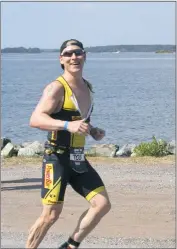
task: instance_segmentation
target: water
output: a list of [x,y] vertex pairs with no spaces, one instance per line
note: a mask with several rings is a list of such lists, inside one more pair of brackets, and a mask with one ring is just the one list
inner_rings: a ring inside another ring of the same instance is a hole
[[[94,98],[94,110],[91,120],[93,125],[102,128],[106,130],[106,137],[98,143],[111,143],[121,145],[128,143],[133,143],[138,144],[143,141],[150,141],[154,134],[159,140],[161,138],[169,141],[175,138],[175,54],[137,53],[108,53],[96,54],[88,53],[84,71],[84,77],[92,83],[95,91]],[[46,132],[29,127],[29,122],[30,116],[38,101],[46,84],[56,79],[62,72],[58,59],[58,53],[42,53],[40,54],[3,54],[2,57],[2,125],[1,136],[9,137],[15,143],[21,143],[25,141],[33,141],[37,140],[43,142],[46,138]],[[88,147],[96,143],[91,137],[87,137],[87,144]]]

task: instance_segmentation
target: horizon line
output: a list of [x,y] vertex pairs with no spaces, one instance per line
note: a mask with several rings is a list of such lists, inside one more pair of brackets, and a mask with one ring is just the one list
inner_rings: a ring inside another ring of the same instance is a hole
[[[158,45],[163,46],[176,46],[176,44],[119,44],[115,45],[116,44],[112,45],[103,45],[87,46],[83,47],[86,48],[98,47],[113,46],[158,46],[156,45],[160,46]],[[2,48],[1,46],[1,50],[7,48],[19,48],[21,47],[26,48],[28,47],[24,46],[20,45],[22,46],[6,46]],[[41,48],[37,46],[30,46],[27,48],[32,48],[47,49],[60,49],[58,48]]]

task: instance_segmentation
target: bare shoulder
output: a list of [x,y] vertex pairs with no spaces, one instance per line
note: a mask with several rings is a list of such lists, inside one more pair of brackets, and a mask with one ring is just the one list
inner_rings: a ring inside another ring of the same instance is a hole
[[58,81],[57,80],[52,82],[51,82],[44,88],[43,95],[50,98],[51,96],[51,98],[56,97],[62,97],[64,93],[64,89],[62,84]]
[[44,89],[41,97],[35,109],[35,113],[45,113],[50,114],[54,112],[59,109],[60,106],[63,101],[64,93],[64,89],[61,83],[57,81],[54,81],[46,85]]

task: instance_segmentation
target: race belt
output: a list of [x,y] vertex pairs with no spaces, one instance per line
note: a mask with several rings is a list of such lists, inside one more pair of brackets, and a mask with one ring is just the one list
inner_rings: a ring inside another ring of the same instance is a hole
[[88,171],[87,164],[85,160],[84,148],[85,142],[85,136],[77,134],[72,134],[72,140],[70,148],[70,165],[72,169],[78,173],[83,173]]
[[87,165],[85,160],[84,149],[85,148],[70,148],[70,165],[72,169],[78,173],[83,173],[88,171]]

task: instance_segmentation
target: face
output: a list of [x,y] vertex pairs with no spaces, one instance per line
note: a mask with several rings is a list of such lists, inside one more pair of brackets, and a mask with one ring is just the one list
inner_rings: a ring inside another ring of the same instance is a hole
[[69,45],[63,50],[60,56],[60,63],[64,65],[64,70],[69,72],[72,73],[82,72],[83,66],[84,66],[85,56],[85,51],[81,49],[81,48],[76,45]]

